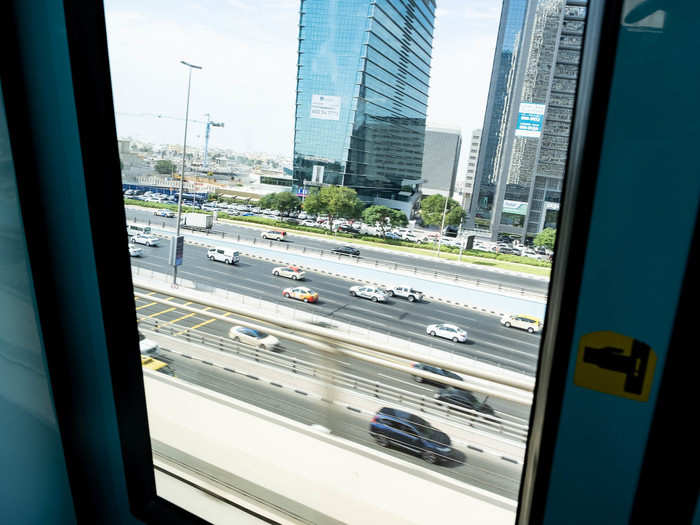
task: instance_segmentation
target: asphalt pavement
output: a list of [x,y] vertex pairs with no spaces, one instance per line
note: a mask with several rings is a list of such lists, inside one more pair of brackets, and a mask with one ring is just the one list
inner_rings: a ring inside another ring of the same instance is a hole
[[391,448],[383,448],[376,444],[368,432],[369,421],[367,417],[322,404],[314,400],[257,381],[240,374],[232,373],[163,351],[158,358],[168,362],[178,378],[210,389],[305,424],[320,424],[330,429],[335,435],[435,471],[466,483],[515,500],[518,495],[521,467],[469,449],[456,448],[449,463],[444,465],[430,465],[415,455]]
[[[406,253],[390,252],[374,249],[370,246],[360,245],[362,258],[376,260],[389,264],[396,264],[411,268],[417,267],[422,270],[436,271],[448,275],[457,275],[462,278],[498,284],[508,288],[541,294],[546,294],[548,290],[548,281],[481,268],[475,265],[463,265],[442,261],[436,258],[428,260],[416,257]],[[329,250],[346,243],[346,238],[328,239],[305,236],[289,231],[285,242],[293,243],[298,246],[314,250]],[[150,221],[154,224],[175,227],[177,219],[154,216],[153,211],[127,208],[126,213],[128,221],[134,218],[140,221]],[[228,235],[239,235],[243,238],[251,239],[260,237],[260,232],[257,228],[217,222],[214,227],[217,232],[224,232]]]
[[[318,304],[308,304],[282,297],[282,289],[297,285],[296,281],[271,275],[275,264],[243,256],[238,264],[232,266],[207,260],[205,248],[192,245],[184,245],[184,264],[178,269],[178,275],[205,285],[223,289],[316,314],[381,333],[387,334],[532,376],[535,374],[540,341],[540,335],[503,327],[495,316],[438,302],[410,303],[404,299],[391,298],[385,305],[350,296],[348,288],[358,283],[309,271],[303,284],[318,292],[320,297]],[[163,273],[169,273],[167,246],[143,247],[143,256],[131,258],[133,265]],[[467,343],[458,343],[429,336],[426,332],[426,326],[435,323],[453,323],[468,331]]]

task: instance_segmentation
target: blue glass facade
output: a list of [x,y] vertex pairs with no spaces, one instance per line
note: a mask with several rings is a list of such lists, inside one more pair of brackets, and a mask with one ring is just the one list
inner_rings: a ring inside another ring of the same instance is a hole
[[421,175],[435,7],[434,0],[345,0],[338,2],[323,0],[301,0],[294,153],[294,189],[317,184],[337,184],[352,187],[365,202],[388,200],[405,203],[416,197]]
[[529,0],[503,0],[499,31],[483,128],[480,151],[477,166],[471,211],[475,219],[490,220],[497,182],[496,163],[498,146],[504,122],[506,101],[508,93],[508,80],[514,66],[513,60],[523,27]]

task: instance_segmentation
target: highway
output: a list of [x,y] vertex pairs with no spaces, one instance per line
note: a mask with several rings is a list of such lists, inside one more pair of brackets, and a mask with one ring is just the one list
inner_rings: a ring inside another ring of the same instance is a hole
[[[359,246],[362,257],[382,261],[387,263],[432,270],[450,275],[458,275],[466,279],[477,280],[501,284],[505,287],[541,294],[546,294],[548,290],[548,281],[540,280],[522,276],[496,272],[486,269],[482,269],[475,265],[461,265],[438,260],[427,260],[414,257],[409,254],[398,253],[389,253],[364,245]],[[288,231],[287,242],[309,249],[318,250],[328,250],[344,243],[344,239],[335,240],[304,236]],[[177,219],[158,217],[154,216],[153,211],[136,209],[128,206],[125,210],[128,220],[135,218],[140,221],[146,221],[151,220],[154,224],[175,227]],[[215,231],[223,232],[251,239],[260,237],[260,230],[254,228],[225,223],[217,222],[214,227]]]
[[392,448],[384,449],[375,443],[368,433],[369,417],[324,404],[286,390],[274,387],[241,374],[233,373],[161,350],[158,358],[168,362],[178,378],[207,388],[305,424],[320,424],[328,428],[336,435],[371,448],[385,452],[403,460],[431,469],[469,484],[517,500],[521,467],[488,455],[457,446],[449,463],[442,465],[430,465],[418,457]]
[[[386,385],[409,392],[430,397],[439,390],[436,386],[416,383],[409,374],[378,366],[347,356],[320,356],[316,351],[296,342],[282,341],[282,347],[285,354],[303,361],[323,366],[336,366],[338,370],[367,379],[380,385]],[[157,321],[160,333],[169,333],[186,341],[187,332],[199,331],[226,338],[232,324],[203,314],[196,314],[141,297],[137,297],[136,306],[140,327],[144,330],[152,330]],[[488,402],[496,411],[505,413],[525,425],[529,417],[529,409],[522,405],[496,399],[489,399]],[[197,304],[190,301],[186,302],[149,291],[149,297],[168,299],[173,302],[204,310],[213,314],[223,315],[235,319],[235,314]],[[144,294],[145,290],[136,289]]]
[[[205,248],[185,244],[184,263],[178,271],[178,275],[202,284],[223,289],[320,315],[380,333],[384,333],[529,375],[534,377],[541,336],[503,327],[495,316],[438,302],[410,303],[403,299],[392,298],[385,305],[349,296],[349,287],[358,283],[309,271],[303,284],[320,293],[319,304],[307,304],[282,297],[282,289],[296,285],[296,281],[272,275],[272,263],[243,256],[238,264],[233,266],[207,260]],[[167,245],[157,247],[143,247],[143,256],[132,258],[132,265],[168,274]],[[424,328],[430,323],[454,323],[468,331],[468,341],[463,344],[430,337]]]

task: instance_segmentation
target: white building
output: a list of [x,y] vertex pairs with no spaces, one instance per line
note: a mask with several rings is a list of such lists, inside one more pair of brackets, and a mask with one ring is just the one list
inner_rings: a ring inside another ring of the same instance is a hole
[[481,129],[474,129],[471,138],[469,145],[469,151],[466,160],[466,169],[463,169],[463,173],[456,182],[455,189],[455,199],[459,201],[464,209],[468,209],[473,191],[475,174],[481,139]]

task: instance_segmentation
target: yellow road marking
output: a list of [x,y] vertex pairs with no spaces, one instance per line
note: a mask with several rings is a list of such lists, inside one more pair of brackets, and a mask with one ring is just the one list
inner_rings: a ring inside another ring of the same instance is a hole
[[[207,320],[188,328],[174,335],[178,336],[190,330],[193,330],[218,320],[217,318],[212,318]],[[222,316],[226,317],[231,314],[230,313],[229,311]],[[204,310],[212,309],[210,307],[206,307]]]
[[161,311],[142,317],[145,318],[150,318],[155,317],[164,313],[166,313],[172,311],[176,309],[175,307],[171,307]]
[[157,302],[151,302],[144,305],[137,307],[136,308],[137,311],[141,309],[146,308],[153,305],[157,304]]
[[[194,313],[188,313],[184,315],[175,319],[164,323],[160,325],[161,327],[176,323],[180,321],[193,316],[197,314]],[[185,306],[192,304],[192,301],[189,301],[185,303],[182,305]]]

